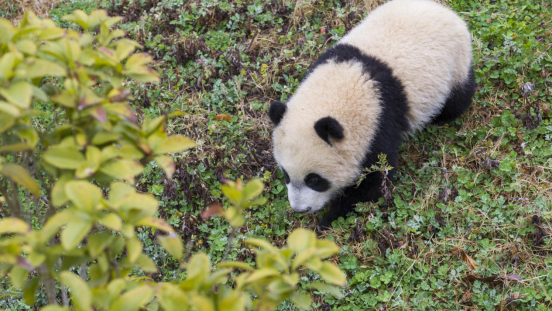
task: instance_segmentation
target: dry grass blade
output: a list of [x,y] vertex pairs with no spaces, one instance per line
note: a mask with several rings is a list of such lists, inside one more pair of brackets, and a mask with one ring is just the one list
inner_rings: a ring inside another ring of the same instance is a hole
[[5,11],[6,16],[11,22],[20,20],[24,13],[29,10],[33,12],[38,16],[42,17],[46,17],[51,10],[57,6],[59,0],[0,0],[0,8]]
[[456,247],[451,250],[451,251],[453,254],[458,256],[466,263],[467,263],[469,269],[472,270],[476,269],[478,266],[473,258],[468,255],[464,250],[457,247]]

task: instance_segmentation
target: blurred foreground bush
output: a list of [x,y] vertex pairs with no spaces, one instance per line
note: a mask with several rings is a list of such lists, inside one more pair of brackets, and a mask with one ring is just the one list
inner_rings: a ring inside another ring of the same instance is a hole
[[[298,307],[309,307],[311,296],[298,290],[299,277],[311,271],[318,273],[325,282],[313,283],[308,287],[340,296],[342,292],[334,285],[345,286],[345,277],[338,267],[325,259],[340,250],[333,242],[317,239],[313,232],[301,228],[291,232],[286,247],[278,248],[261,239],[249,239],[245,242],[256,250],[256,267],[240,262],[222,262],[214,272],[206,254],[194,254],[188,262],[183,261],[185,251],[182,241],[171,226],[156,217],[158,202],[153,196],[136,192],[133,181],[150,161],[155,161],[171,179],[175,166],[171,154],[193,147],[195,142],[181,135],[167,135],[164,122],[177,113],[139,122],[128,102],[132,93],[124,87],[125,80],[132,79],[145,83],[158,81],[158,75],[148,66],[152,60],[148,55],[134,52],[140,46],[134,41],[124,38],[124,31],[110,29],[121,19],[99,10],[88,15],[79,10],[63,18],[78,24],[82,32],[57,27],[52,21],[40,19],[28,12],[17,28],[4,18],[0,20],[0,215],[10,215],[0,220],[0,277],[8,276],[13,287],[21,289],[26,304],[34,305],[36,294],[42,284],[49,304],[40,310],[65,310],[270,310],[289,297]],[[158,236],[160,244],[188,271],[185,280],[159,284],[147,277],[138,277],[131,272],[139,270],[148,273],[159,271],[153,261],[143,253],[142,244],[135,233],[138,226],[164,232]],[[260,196],[264,184],[255,180],[243,185],[240,181],[223,186],[223,193],[233,205],[227,209],[211,208],[207,214],[224,216],[235,229],[244,225],[243,208],[266,203]]]

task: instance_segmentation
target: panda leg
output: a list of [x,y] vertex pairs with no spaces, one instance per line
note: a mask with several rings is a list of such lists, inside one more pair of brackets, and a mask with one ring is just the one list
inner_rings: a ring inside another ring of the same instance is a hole
[[435,116],[431,122],[432,124],[441,125],[452,122],[454,120],[464,113],[469,107],[472,101],[476,88],[474,73],[472,66],[466,81],[452,89],[439,115]]
[[[329,209],[320,221],[318,225],[320,230],[325,230],[330,228],[332,222],[340,217],[345,217],[348,213],[353,211],[356,204],[360,202],[377,202],[382,195],[382,188],[383,176],[381,172],[375,172],[368,175],[364,181],[358,186],[354,185],[346,189],[342,195],[332,200]],[[391,179],[394,175],[398,162],[398,152],[388,153],[388,163],[395,168],[388,173],[388,178]]]

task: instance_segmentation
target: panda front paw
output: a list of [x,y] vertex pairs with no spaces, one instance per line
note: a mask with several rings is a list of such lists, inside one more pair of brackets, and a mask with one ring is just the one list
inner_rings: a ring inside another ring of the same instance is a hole
[[319,221],[316,231],[321,233],[330,229],[331,229],[333,220],[329,217],[325,216]]

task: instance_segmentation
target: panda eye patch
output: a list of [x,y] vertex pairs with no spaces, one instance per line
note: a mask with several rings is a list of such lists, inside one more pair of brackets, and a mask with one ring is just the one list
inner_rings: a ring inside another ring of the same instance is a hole
[[329,189],[330,187],[330,182],[326,179],[317,174],[313,173],[309,174],[305,177],[305,182],[308,187],[314,190],[319,192],[323,192]]
[[288,174],[285,169],[282,168],[283,173],[284,175],[284,179],[287,185],[288,184],[290,183],[290,178]]

